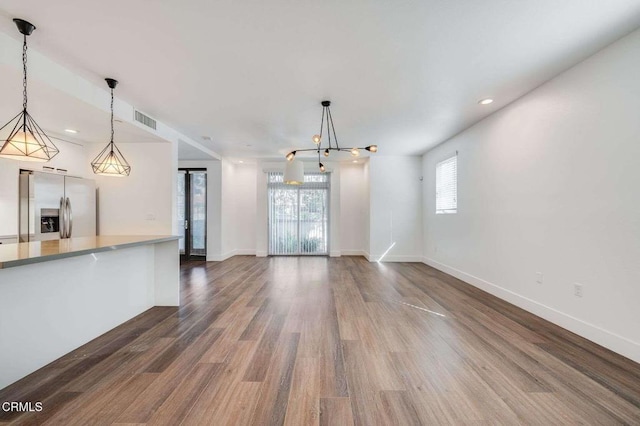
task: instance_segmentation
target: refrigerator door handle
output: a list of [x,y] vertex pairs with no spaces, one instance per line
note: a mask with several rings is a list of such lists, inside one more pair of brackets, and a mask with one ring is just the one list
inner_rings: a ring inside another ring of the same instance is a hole
[[59,234],[61,239],[65,238],[65,209],[64,198],[62,197],[60,198],[59,217]]
[[67,224],[66,237],[69,238],[71,237],[73,228],[73,215],[70,200],[67,196],[66,201],[66,207],[65,205],[67,220]]

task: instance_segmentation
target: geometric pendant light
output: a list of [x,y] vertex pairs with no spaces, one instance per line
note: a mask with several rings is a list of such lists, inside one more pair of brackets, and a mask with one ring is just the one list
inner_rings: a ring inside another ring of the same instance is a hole
[[23,45],[23,108],[21,112],[0,128],[0,157],[22,161],[31,161],[46,162],[59,153],[58,149],[27,111],[27,37],[35,30],[35,26],[28,22],[21,19],[13,19],[19,31],[24,36]]
[[119,177],[129,176],[131,170],[130,166],[114,142],[114,97],[113,92],[118,82],[116,79],[106,78],[106,81],[111,90],[111,138],[108,144],[91,163],[92,169],[95,174],[108,176]]

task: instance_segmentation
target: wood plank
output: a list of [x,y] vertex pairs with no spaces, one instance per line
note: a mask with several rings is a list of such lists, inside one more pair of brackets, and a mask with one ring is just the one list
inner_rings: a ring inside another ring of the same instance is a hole
[[197,422],[185,421],[183,425],[192,425],[196,426],[213,423],[223,425],[249,425],[259,399],[262,383],[256,382],[249,382],[235,381],[221,394],[222,398],[216,405],[214,410],[207,421],[203,422]]
[[421,420],[415,407],[411,399],[405,391],[381,391],[379,394],[386,424],[399,425],[421,425]]
[[196,362],[200,359],[202,355],[219,337],[222,331],[221,329],[211,329],[202,335],[186,350],[179,356],[174,361],[170,366],[161,373],[159,378],[133,400],[132,404],[115,419],[120,422],[131,423],[146,423],[151,417],[166,400],[177,386],[186,378],[186,374],[196,366]]
[[261,336],[265,328],[268,321],[272,314],[272,312],[269,308],[270,300],[269,298],[265,298],[263,302],[255,313],[255,314],[240,337],[240,340],[258,340]]
[[216,342],[216,344],[212,345],[202,357],[200,362],[209,363],[221,363],[226,362],[227,358],[247,326],[254,316],[258,308],[253,307],[238,308],[234,317],[233,323],[226,327],[220,338]]
[[170,426],[178,424],[184,419],[192,408],[197,402],[202,392],[213,380],[217,380],[224,367],[223,364],[217,363],[215,364],[198,364],[193,370],[189,372],[186,378],[171,394],[164,402],[150,419],[147,424],[152,425],[165,425]]
[[[206,424],[222,409],[229,403],[231,397],[231,393],[238,390],[236,384],[241,383],[245,371],[257,347],[257,342],[253,341],[237,341],[222,366],[216,377],[211,380],[203,390],[190,411],[182,420],[183,424],[197,425]],[[259,382],[254,382],[259,385]]]
[[52,424],[62,424],[70,426],[91,424],[95,425],[104,424],[110,424],[117,415],[123,410],[130,406],[137,395],[144,390],[157,378],[158,374],[146,373],[142,373],[131,376],[123,376],[119,380],[112,382],[108,388],[102,390],[98,393],[92,393],[92,397],[87,399],[80,404],[81,399],[76,399],[73,403],[68,406],[66,410],[60,412],[48,421]]
[[305,358],[299,353],[295,365],[291,389],[287,406],[288,408],[286,413],[285,424],[293,426],[300,425],[315,425],[319,424],[320,367],[319,360],[315,358]]
[[345,397],[349,396],[348,386],[340,332],[339,321],[335,297],[335,293],[332,289],[326,312],[326,318],[323,323],[320,352],[320,384],[321,388],[320,393],[321,397]]
[[251,423],[255,425],[283,425],[287,411],[290,391],[300,334],[298,333],[291,333],[283,336],[276,352],[273,357],[274,361],[262,386],[260,396]]
[[359,425],[383,424],[384,419],[376,400],[376,392],[370,381],[369,371],[366,367],[364,361],[364,351],[362,343],[358,341],[343,341],[342,343],[349,388],[354,424]]
[[321,398],[319,403],[320,411],[319,424],[322,426],[327,426],[340,425],[349,426],[354,424],[351,408],[351,402],[349,398],[342,398],[337,397],[333,398]]
[[276,348],[277,342],[283,327],[285,319],[285,315],[275,315],[272,316],[256,350],[253,358],[247,369],[244,377],[244,381],[260,382],[263,381],[271,364],[271,359]]

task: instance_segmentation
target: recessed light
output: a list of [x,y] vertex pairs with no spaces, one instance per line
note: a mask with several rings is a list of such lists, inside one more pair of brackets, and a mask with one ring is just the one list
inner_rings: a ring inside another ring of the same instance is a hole
[[351,162],[355,163],[358,163],[358,160],[354,160]]
[[480,100],[478,103],[482,105],[486,105],[491,104],[494,100],[490,98],[487,98]]
[[73,134],[77,134],[78,132],[77,130],[71,129],[65,129],[65,132]]
[[245,162],[243,160],[239,160],[239,163],[242,164]]

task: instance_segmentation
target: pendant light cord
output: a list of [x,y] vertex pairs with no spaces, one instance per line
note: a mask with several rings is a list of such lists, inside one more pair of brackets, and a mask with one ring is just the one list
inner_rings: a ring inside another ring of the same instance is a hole
[[111,106],[110,104],[111,110],[111,144],[113,144],[114,140],[114,91],[112,87],[111,90]]
[[27,39],[25,34],[24,38],[23,47],[23,102],[23,108],[26,112],[27,106]]
[[340,149],[338,142],[334,124],[333,125],[333,121],[331,113],[329,107],[327,107],[328,115],[328,121],[330,121],[332,132],[333,130],[334,140],[335,144],[337,149]]

